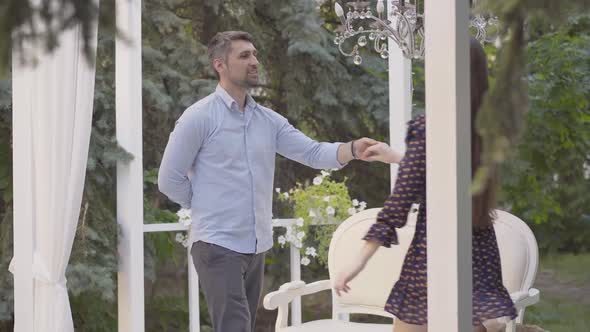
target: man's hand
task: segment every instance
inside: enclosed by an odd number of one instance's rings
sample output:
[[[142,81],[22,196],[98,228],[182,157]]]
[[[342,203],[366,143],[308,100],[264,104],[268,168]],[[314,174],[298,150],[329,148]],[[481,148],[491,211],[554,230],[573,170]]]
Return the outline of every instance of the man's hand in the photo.
[[[357,159],[365,161],[370,161],[365,157],[366,153],[366,150],[370,147],[376,144],[380,143],[380,142],[370,138],[364,137],[353,141],[354,155]]]

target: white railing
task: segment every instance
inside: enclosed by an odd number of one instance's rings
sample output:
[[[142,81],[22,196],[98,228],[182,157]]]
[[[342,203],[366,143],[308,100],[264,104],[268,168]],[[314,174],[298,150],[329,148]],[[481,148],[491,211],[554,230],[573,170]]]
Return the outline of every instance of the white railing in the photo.
[[[194,267],[189,246],[187,249],[188,261],[187,265],[188,269],[189,309],[189,332],[200,332],[199,291],[199,287],[198,276]],[[143,233],[158,232],[169,232],[188,231],[188,227],[180,223],[164,223],[160,224],[143,224]],[[291,281],[297,280],[301,280],[301,276],[300,251],[296,247],[291,245],[290,247],[290,271]],[[291,317],[292,325],[296,325],[301,324],[301,300],[299,296],[291,304]],[[274,219],[272,223],[273,228],[286,228],[296,223],[296,219]]]

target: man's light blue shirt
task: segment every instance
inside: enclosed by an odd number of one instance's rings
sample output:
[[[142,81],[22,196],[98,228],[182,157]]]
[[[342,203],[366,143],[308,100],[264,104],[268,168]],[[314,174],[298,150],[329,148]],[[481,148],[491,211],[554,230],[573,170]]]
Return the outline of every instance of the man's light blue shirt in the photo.
[[[240,111],[237,103],[219,84],[215,92],[189,107],[178,120],[167,144],[159,171],[158,182],[160,191],[184,208],[191,209],[192,224],[190,242],[200,241],[215,244],[240,253],[260,253],[268,250],[273,246],[272,229],[272,208],[273,186],[276,153],[305,165],[318,169],[343,168],[337,158],[338,143],[321,143],[314,141],[292,126],[285,117],[256,103],[248,94],[244,112]]]

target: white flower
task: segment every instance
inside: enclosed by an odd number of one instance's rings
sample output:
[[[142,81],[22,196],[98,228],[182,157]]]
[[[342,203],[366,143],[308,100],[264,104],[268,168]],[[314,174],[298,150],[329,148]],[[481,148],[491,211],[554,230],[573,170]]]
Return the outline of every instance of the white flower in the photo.
[[[317,255],[316,249],[312,247],[307,247],[306,250],[306,255],[313,256],[311,257],[316,257]]]
[[[297,240],[295,240],[291,242],[296,248],[300,249],[302,247],[302,243],[301,241],[296,239]]]
[[[180,209],[177,213],[177,215],[179,218],[178,222],[185,226],[190,226],[192,221],[191,218],[191,210],[189,209]]]
[[[359,201],[357,199],[353,199],[352,201],[352,205],[355,207],[359,205]]]
[[[329,206],[326,209],[326,213],[331,216],[333,216],[335,213],[335,209],[333,207]]]
[[[283,194],[285,198],[289,198],[289,193],[288,192],[284,192]]]
[[[188,242],[188,238],[182,241],[182,245],[186,248],[187,248],[189,244]]]
[[[316,215],[314,211],[313,210],[309,210],[309,216],[312,217],[316,217]]]
[[[321,173],[322,177],[328,177],[330,174],[330,172],[322,170]]]
[[[296,236],[298,240],[302,240],[305,236],[305,232],[301,231],[299,231]]]
[[[310,263],[310,259],[306,256],[301,259],[301,264],[305,266],[309,265]]]
[[[361,211],[365,209],[366,209],[367,203],[363,201],[359,203],[359,207]]]
[[[281,191],[281,189],[279,188],[275,188],[275,191],[278,193],[282,192]]]
[[[293,227],[291,226],[287,226],[286,229],[286,233],[287,239],[291,234],[292,236],[293,231]]]
[[[324,202],[329,202],[331,197],[329,196],[325,196],[323,199]]]
[[[179,218],[179,219],[190,218],[191,216],[191,211],[190,209],[186,209],[182,208],[176,213]]]
[[[316,185],[320,185],[322,183],[323,179],[322,177],[318,176],[313,179],[313,184]]]
[[[292,235],[294,234],[286,234],[285,237],[286,237],[286,241],[289,242],[294,243],[292,242],[296,241],[296,238]]]
[[[300,227],[302,227],[304,224],[304,220],[303,218],[300,218],[296,219],[296,225]]]
[[[192,222],[192,219],[190,218],[183,218],[185,219],[180,219],[180,223],[185,226],[190,226]]]
[[[590,179],[590,164],[589,164],[586,162],[584,162],[583,166],[584,172],[583,178],[587,180]]]
[[[348,211],[349,215],[353,215],[356,214],[357,211],[356,210],[354,207],[352,207],[348,209]]]
[[[185,237],[184,238],[184,234],[180,233],[177,233],[175,237],[175,241],[180,243],[184,241]]]
[[[281,235],[281,236],[278,237],[278,241],[281,246],[284,246],[286,242],[286,238],[285,237]]]

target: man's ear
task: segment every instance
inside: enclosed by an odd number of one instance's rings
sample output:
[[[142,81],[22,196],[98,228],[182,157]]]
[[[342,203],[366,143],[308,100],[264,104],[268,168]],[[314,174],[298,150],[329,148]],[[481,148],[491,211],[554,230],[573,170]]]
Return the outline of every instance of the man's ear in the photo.
[[[218,58],[217,58],[213,60],[213,66],[218,73],[220,73],[224,68],[224,63],[222,59]]]

